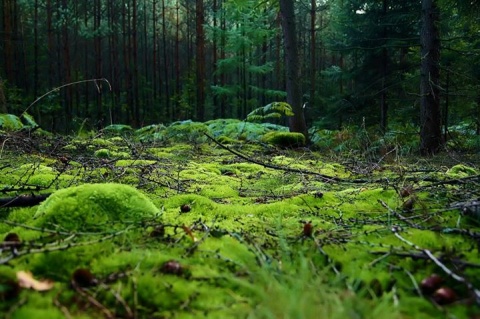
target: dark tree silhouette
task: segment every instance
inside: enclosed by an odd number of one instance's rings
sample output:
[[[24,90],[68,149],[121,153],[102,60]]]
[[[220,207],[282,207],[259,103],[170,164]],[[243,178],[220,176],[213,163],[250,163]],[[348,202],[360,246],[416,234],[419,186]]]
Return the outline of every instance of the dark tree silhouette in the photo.
[[[441,148],[443,144],[442,140],[441,127],[440,90],[439,86],[440,74],[439,62],[440,58],[440,44],[439,31],[437,26],[439,21],[439,12],[435,0],[422,0],[422,18],[421,41],[421,77],[420,88],[421,96],[420,151],[422,155],[431,155],[437,153]]]
[[[205,21],[203,0],[196,0],[196,86],[197,84],[196,93],[197,100],[196,111],[196,119],[203,122],[205,114],[205,70],[205,42],[204,25]]]
[[[297,43],[294,6],[293,0],[280,0],[280,7],[282,18],[282,27],[284,39],[285,53],[286,79],[287,102],[291,105],[295,116],[290,117],[289,124],[291,131],[303,133],[308,138],[306,123],[302,105],[302,94],[300,84],[300,73]]]

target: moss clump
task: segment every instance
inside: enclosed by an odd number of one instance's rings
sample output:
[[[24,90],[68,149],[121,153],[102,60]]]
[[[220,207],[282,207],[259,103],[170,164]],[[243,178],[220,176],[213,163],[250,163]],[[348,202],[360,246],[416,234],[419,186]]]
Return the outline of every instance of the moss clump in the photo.
[[[262,137],[263,141],[270,144],[284,148],[299,147],[304,146],[306,142],[305,137],[302,133],[292,132],[269,132]]]
[[[120,228],[126,226],[121,224],[129,221],[137,222],[145,218],[154,216],[158,211],[154,204],[143,194],[131,186],[120,184],[106,183],[108,184],[86,184],[57,191],[53,194],[43,203],[39,206],[34,218],[34,225],[40,227],[52,227],[52,225],[57,225],[64,229],[78,231],[106,231]]]
[[[115,166],[120,167],[133,167],[137,166],[137,167],[153,165],[157,163],[156,161],[152,160],[118,160]]]
[[[110,156],[110,151],[107,149],[100,149],[96,151],[95,150],[95,154],[94,152],[95,157],[102,158],[109,158]]]
[[[470,176],[476,175],[479,173],[473,168],[465,165],[459,164],[458,164],[449,169],[446,173],[449,176],[455,178],[462,178]]]

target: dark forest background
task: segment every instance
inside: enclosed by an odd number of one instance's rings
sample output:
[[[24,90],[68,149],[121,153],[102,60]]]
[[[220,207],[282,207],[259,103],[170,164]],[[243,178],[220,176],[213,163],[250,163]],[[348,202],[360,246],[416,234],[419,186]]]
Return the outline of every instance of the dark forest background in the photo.
[[[254,109],[276,101],[286,101],[286,86],[284,52],[280,7],[278,1],[230,0],[3,0],[0,9],[0,112],[19,115],[38,97],[55,88],[68,83],[79,82],[50,93],[28,110],[46,130],[69,133],[84,127],[98,128],[114,123],[123,123],[138,127],[150,124],[189,119],[200,121],[216,118],[243,118]],[[463,125],[480,134],[480,1],[428,0],[367,0],[303,0],[294,2],[301,91],[307,125],[336,130],[346,125],[378,126],[379,130],[386,131],[395,123],[419,126],[421,101],[420,85],[422,54],[421,50],[422,18],[425,2],[431,2],[438,17],[434,21],[438,30],[439,66],[439,83],[431,82],[439,96],[442,120],[442,134],[447,134],[447,126]],[[91,79],[105,79],[109,81],[84,82]]]

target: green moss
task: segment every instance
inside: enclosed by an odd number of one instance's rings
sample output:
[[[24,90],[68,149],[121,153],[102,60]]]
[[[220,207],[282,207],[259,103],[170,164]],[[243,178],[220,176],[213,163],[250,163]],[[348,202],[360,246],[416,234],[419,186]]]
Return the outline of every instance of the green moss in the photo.
[[[304,146],[306,142],[305,136],[301,133],[293,132],[269,132],[264,135],[262,139],[265,142],[279,147],[288,148],[294,148]]]
[[[124,167],[139,166],[137,167],[146,166],[152,165],[156,163],[157,163],[157,161],[149,160],[118,160],[117,162],[116,160],[115,166],[120,167]]]
[[[19,172],[20,174],[28,172],[42,173],[46,173],[46,174],[55,172],[54,171],[53,168],[44,165],[32,164],[24,164],[19,167]]]
[[[99,138],[95,138],[90,141],[91,146],[92,145],[99,146],[111,146],[114,144],[108,140]]]
[[[68,151],[75,151],[79,148],[77,146],[72,144],[67,144],[69,145],[64,145],[66,146],[62,147],[63,150]]]
[[[159,158],[169,158],[173,157],[173,154],[169,152],[162,148],[149,148],[147,151],[148,153],[153,155]]]
[[[477,170],[474,168],[461,164],[459,164],[452,167],[448,170],[447,169],[446,175],[453,178],[462,178],[479,174]]]
[[[228,186],[224,185],[213,185],[209,187],[205,187],[200,191],[200,195],[210,198],[216,198],[214,199],[225,198],[233,198],[238,196],[238,191]]]
[[[236,140],[227,136],[223,135],[222,135],[217,138],[217,141],[222,144],[234,144],[238,142],[238,140]]]
[[[34,307],[53,311],[54,318],[58,309],[52,302],[56,297],[74,318],[99,318],[99,309],[85,307],[79,295],[69,287],[70,276],[77,267],[89,268],[99,278],[121,277],[103,286],[88,289],[96,299],[119,317],[124,317],[123,308],[114,298],[112,291],[118,292],[130,306],[137,304],[138,318],[172,317],[181,318],[318,318],[318,308],[327,318],[426,318],[445,317],[468,318],[478,310],[478,306],[462,303],[469,295],[463,287],[458,293],[463,299],[457,305],[435,308],[427,298],[418,297],[415,287],[424,277],[442,270],[431,261],[395,254],[418,252],[392,233],[392,225],[402,226],[400,236],[423,248],[430,249],[436,256],[453,256],[472,263],[479,263],[475,239],[438,229],[478,229],[463,218],[457,227],[458,211],[446,211],[450,200],[464,194],[465,188],[456,184],[431,188],[431,178],[445,179],[445,173],[411,174],[408,166],[391,165],[362,179],[388,176],[388,182],[374,183],[327,182],[313,175],[285,172],[246,162],[211,143],[199,145],[179,144],[163,147],[157,146],[142,153],[147,159],[156,156],[159,160],[135,160],[117,161],[118,168],[105,165],[90,168],[82,155],[68,165],[61,177],[77,185],[85,181],[114,180],[142,186],[151,201],[134,188],[116,184],[88,184],[56,192],[38,208],[19,208],[3,210],[0,219],[16,222],[35,229],[0,223],[0,236],[15,231],[25,243],[24,252],[31,247],[54,248],[69,243],[80,245],[56,251],[31,253],[15,257],[1,273],[8,278],[14,278],[16,270],[30,270],[39,278],[50,278],[56,281],[55,291],[44,293],[25,291],[21,293],[28,299],[11,317],[45,315]],[[266,163],[308,170],[351,179],[351,174],[341,162],[350,162],[350,158],[335,163],[319,154],[259,147],[259,145],[236,143],[235,149]],[[37,183],[50,181],[62,164],[57,159],[23,156],[1,171],[2,182],[13,176],[13,181],[26,176]],[[418,202],[414,212],[404,216],[423,227],[416,229],[381,205],[379,199],[398,212],[403,200],[397,193],[405,180],[423,180],[413,187],[427,190],[416,194]],[[187,276],[162,273],[163,263],[169,260],[177,260],[186,271]],[[477,285],[478,269],[466,266],[460,273]],[[213,129],[223,131],[222,125],[245,125],[238,121],[215,121]],[[98,233],[118,230],[128,230],[112,239]],[[154,179],[143,179],[139,173],[144,165],[151,165],[147,171]],[[110,154],[129,151],[121,147],[122,140],[114,147],[109,146]],[[245,126],[252,135],[258,127],[265,134],[267,126]],[[375,296],[371,282],[378,282],[382,295]],[[312,224],[311,237],[305,236],[305,224]],[[190,212],[181,212],[181,205],[190,205]],[[462,286],[447,278],[447,285]],[[89,144],[76,144],[82,151]],[[151,232],[163,227],[162,235]],[[3,258],[10,251],[2,250]],[[82,246],[92,240],[98,242]]]
[[[158,211],[148,198],[133,187],[120,184],[86,184],[82,185],[60,190],[51,195],[46,201],[42,203],[35,214],[32,224],[38,227],[52,227],[52,225],[56,225],[64,229],[73,231],[88,230],[104,231],[118,229],[122,229],[121,222],[133,221],[139,221],[145,218],[153,217]]]
[[[109,149],[99,149],[94,152],[94,156],[100,158],[109,158],[111,155],[111,153]]]

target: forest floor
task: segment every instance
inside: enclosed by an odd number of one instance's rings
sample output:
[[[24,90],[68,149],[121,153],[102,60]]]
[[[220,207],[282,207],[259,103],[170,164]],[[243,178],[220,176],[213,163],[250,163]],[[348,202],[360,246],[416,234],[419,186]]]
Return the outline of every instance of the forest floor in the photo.
[[[260,144],[231,141],[223,146],[210,140],[202,143],[141,143],[127,137],[103,136],[73,138],[12,133],[1,135],[0,164],[1,203],[0,208],[0,236],[5,239],[0,250],[0,310],[8,318],[417,318],[480,318],[480,259],[479,255],[480,179],[478,161],[448,154],[433,158],[378,157],[374,160],[355,154],[323,154],[306,148],[282,149]]]

